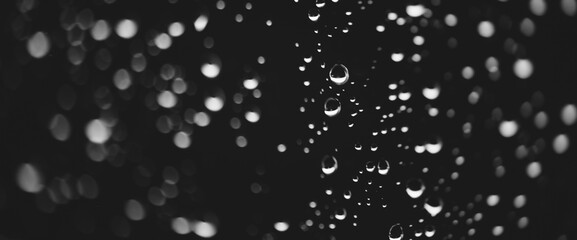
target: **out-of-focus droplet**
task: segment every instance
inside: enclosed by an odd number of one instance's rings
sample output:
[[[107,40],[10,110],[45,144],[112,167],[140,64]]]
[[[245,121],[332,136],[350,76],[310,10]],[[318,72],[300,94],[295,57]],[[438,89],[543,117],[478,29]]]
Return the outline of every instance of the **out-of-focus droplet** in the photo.
[[[424,14],[426,10],[424,6],[420,4],[416,5],[407,5],[406,8],[406,13],[411,17],[419,17]]]
[[[120,70],[116,71],[113,77],[113,81],[116,87],[120,90],[124,90],[128,89],[131,85],[132,83],[132,79],[130,73],[125,69],[118,69]]]
[[[568,16],[575,16],[577,11],[577,2],[574,0],[561,0],[561,8],[564,13]]]
[[[192,221],[190,224],[190,229],[197,235],[203,238],[210,238],[216,235],[217,233],[217,228],[215,224],[210,222],[202,221]]]
[[[511,121],[502,121],[499,126],[499,131],[502,136],[506,138],[509,138],[513,136],[517,133],[519,127],[517,122],[513,120]]]
[[[69,137],[71,132],[71,128],[70,123],[66,117],[64,115],[60,114],[56,114],[52,119],[49,124],[49,128],[54,138],[60,141],[66,141]]]
[[[125,213],[127,217],[128,218],[134,221],[139,221],[145,218],[146,214],[146,211],[144,207],[139,201],[133,199],[126,201],[125,208]]]
[[[399,240],[403,239],[404,235],[403,227],[398,223],[393,225],[392,225],[389,230],[388,236],[389,240]]]
[[[215,61],[210,61],[206,63],[202,64],[201,69],[202,74],[206,77],[209,78],[216,78],[220,73],[221,68],[220,64],[220,60],[216,59],[213,60]]]
[[[332,117],[336,116],[340,113],[341,109],[341,104],[339,100],[331,97],[327,99],[324,104],[324,112],[326,116]]]
[[[98,119],[93,119],[95,120],[92,120],[87,124],[85,129],[85,133],[88,139],[93,143],[98,144],[102,144],[106,142],[110,137],[112,133],[110,128],[107,123],[102,120]]]
[[[195,124],[201,127],[204,127],[209,125],[211,120],[209,115],[205,112],[199,112],[195,114],[193,120]]]
[[[529,7],[532,13],[538,16],[543,16],[545,13],[547,9],[547,3],[544,1],[546,0],[530,0],[529,5]]]
[[[288,222],[276,222],[274,225],[275,230],[279,231],[280,232],[286,232],[284,231],[288,230],[289,226]]]
[[[446,25],[450,27],[453,27],[457,25],[458,20],[456,16],[452,14],[448,14],[446,15],[444,20]]]
[[[479,34],[483,37],[488,38],[492,37],[494,35],[495,29],[495,28],[492,22],[488,21],[481,21],[478,25],[477,29]]]
[[[329,175],[333,174],[338,168],[338,164],[337,159],[333,156],[325,155],[322,160],[321,163],[321,169],[324,174]]]
[[[175,134],[173,139],[174,143],[178,148],[185,149],[189,147],[191,143],[190,135],[182,131],[180,131]]]
[[[246,79],[243,81],[243,85],[246,89],[251,90],[252,90],[258,87],[259,83],[259,81],[257,79],[253,78],[248,78],[250,79]]]
[[[202,14],[195,20],[194,25],[196,31],[198,32],[202,32],[206,27],[208,23],[208,19],[209,20],[207,15]]]
[[[37,32],[29,38],[27,44],[27,49],[30,55],[35,58],[42,58],[47,55],[50,50],[51,46],[51,44],[50,40],[47,35],[43,32]]]
[[[171,24],[170,24],[168,28],[168,33],[173,37],[178,37],[184,34],[185,28],[184,24],[180,22],[175,22]]]
[[[432,88],[423,88],[422,93],[424,97],[430,100],[433,100],[437,98],[440,94],[440,87],[438,86],[436,86]]]
[[[486,199],[486,201],[487,205],[493,207],[491,206],[495,206],[499,203],[500,199],[499,195],[489,195]]]
[[[525,206],[527,200],[526,199],[525,195],[519,195],[515,197],[513,203],[515,208],[523,208],[521,207]]]
[[[561,154],[565,153],[568,149],[570,144],[569,137],[565,134],[558,134],[553,140],[553,144],[552,142],[553,148],[553,149],[557,154]]]
[[[118,36],[124,39],[129,39],[133,37],[137,34],[138,30],[138,25],[134,20],[128,19],[123,19],[118,22],[115,29]]]
[[[189,223],[186,219],[182,217],[178,217],[178,218],[173,219],[171,224],[173,231],[174,231],[178,234],[183,235],[190,233],[191,231]]]
[[[161,33],[156,36],[154,40],[155,45],[160,49],[165,50],[169,48],[172,44],[172,40],[171,36],[165,33]]]
[[[515,74],[518,78],[525,79],[529,78],[532,75],[533,71],[533,65],[531,61],[527,59],[519,59],[514,63],[513,68],[513,70]]]
[[[105,20],[99,20],[92,26],[91,31],[91,35],[94,40],[99,41],[103,41],[107,39],[110,35],[111,31],[110,27],[107,21]]]
[[[168,91],[165,90],[158,94],[157,99],[158,104],[163,107],[166,108],[171,108],[175,106],[177,102],[178,99],[177,98],[172,92]]]
[[[539,162],[532,162],[528,164],[526,170],[527,175],[531,178],[536,178],[540,175],[542,170],[541,165]]]
[[[423,180],[417,179],[409,179],[407,182],[406,187],[406,191],[409,196],[414,199],[419,198],[424,192],[426,187],[422,181]]]
[[[213,112],[217,112],[221,110],[223,108],[224,104],[224,94],[216,94],[219,96],[207,96],[205,99],[204,104],[207,109]]]
[[[250,122],[253,123],[255,123],[259,121],[260,119],[260,110],[256,109],[252,110],[250,110],[245,113],[245,119]]]
[[[16,181],[19,187],[24,191],[30,193],[37,193],[43,190],[45,186],[43,177],[41,173],[37,168],[38,167],[28,163],[20,165],[16,173]]]
[[[347,67],[342,64],[336,64],[330,69],[329,73],[329,77],[331,81],[337,85],[342,85],[346,83],[349,79],[349,72],[347,68]]]
[[[561,119],[565,125],[570,126],[574,124],[577,120],[577,107],[573,104],[568,104],[564,106],[561,111]]]
[[[535,115],[534,122],[535,126],[539,129],[542,129],[546,127],[548,123],[548,117],[546,113],[542,111]]]

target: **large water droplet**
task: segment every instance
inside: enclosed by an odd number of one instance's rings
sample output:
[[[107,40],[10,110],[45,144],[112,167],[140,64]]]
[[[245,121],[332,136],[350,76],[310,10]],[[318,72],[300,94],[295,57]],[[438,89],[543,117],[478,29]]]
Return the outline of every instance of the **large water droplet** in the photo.
[[[325,155],[322,160],[321,162],[322,172],[327,175],[329,175],[333,173],[337,170],[338,166],[338,164],[337,159],[333,156]]]
[[[383,159],[378,162],[378,173],[382,175],[387,175],[389,171],[390,167],[390,165],[388,161],[384,159]]]
[[[327,116],[332,117],[336,116],[340,113],[341,109],[341,104],[339,100],[331,97],[327,99],[324,104],[324,112]]]
[[[442,210],[443,206],[443,200],[437,197],[430,197],[426,199],[424,205],[424,209],[433,217],[434,217],[439,214]]]
[[[338,85],[342,85],[346,83],[349,79],[349,72],[346,66],[345,66],[341,64],[336,64],[330,69],[329,74],[330,80],[334,83]]]
[[[35,58],[41,58],[45,56],[49,51],[51,46],[50,40],[47,35],[43,32],[37,32],[28,39],[27,46],[28,51],[31,56]]]
[[[34,165],[26,163],[27,164],[22,164],[19,168],[16,173],[16,181],[19,187],[24,191],[30,193],[38,193],[44,189],[44,183],[42,175],[38,169]]]
[[[414,199],[418,198],[422,195],[425,190],[425,186],[421,179],[411,179],[407,181],[406,187],[406,191],[409,196]]]
[[[338,220],[344,220],[347,216],[347,212],[345,208],[341,208],[337,210],[336,210],[335,214],[335,218]]]
[[[389,230],[389,235],[388,233],[389,240],[400,240],[403,238],[404,234],[404,232],[402,226],[398,223],[393,225],[392,225]]]

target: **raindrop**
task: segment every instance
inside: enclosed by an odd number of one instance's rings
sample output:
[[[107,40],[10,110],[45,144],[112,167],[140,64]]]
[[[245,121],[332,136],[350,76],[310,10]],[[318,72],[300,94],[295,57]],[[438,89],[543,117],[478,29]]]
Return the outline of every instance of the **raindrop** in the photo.
[[[133,37],[137,34],[138,30],[138,26],[136,22],[132,20],[128,19],[124,19],[120,21],[119,21],[116,26],[116,34],[120,37],[125,39],[129,39]]]
[[[41,173],[34,165],[27,163],[21,165],[18,169],[16,173],[16,181],[19,187],[24,191],[30,193],[38,193],[44,189],[44,181]]]
[[[168,28],[168,33],[173,37],[178,37],[182,35],[184,33],[185,29],[184,25],[180,22],[175,22],[171,24],[170,24]]]
[[[332,117],[336,116],[340,113],[341,109],[341,104],[339,100],[331,97],[327,99],[324,104],[324,112],[326,116]]]
[[[286,222],[277,222],[274,224],[274,228],[278,231],[280,232],[284,232],[289,229],[289,224]]]
[[[45,56],[49,51],[51,47],[50,39],[48,37],[44,32],[37,32],[28,39],[27,45],[27,49],[30,55],[35,58],[41,58]]]
[[[60,141],[66,141],[70,136],[71,131],[71,127],[69,122],[67,118],[64,115],[60,114],[56,114],[52,119],[49,124],[49,128],[54,138]]]
[[[345,66],[341,64],[336,64],[330,69],[329,74],[330,80],[334,83],[338,85],[342,85],[346,83],[349,79],[349,72],[346,66]]]
[[[437,197],[430,197],[426,199],[424,205],[424,209],[433,217],[434,217],[440,213],[442,211],[443,207],[443,200]]]
[[[553,141],[553,147],[554,151],[558,154],[562,154],[566,152],[569,147],[570,144],[568,136],[565,134],[560,134],[556,136]]]
[[[369,172],[373,172],[375,170],[376,166],[375,162],[371,161],[367,161],[369,162],[366,162],[365,167],[368,173]]]
[[[145,218],[146,214],[144,207],[139,201],[131,199],[126,202],[125,207],[125,213],[127,217],[128,218],[134,221],[139,221]]]
[[[418,17],[424,14],[425,13],[425,9],[423,5],[419,4],[420,5],[407,5],[406,8],[406,13],[411,17]]]
[[[344,220],[347,216],[347,212],[345,208],[339,208],[335,213],[335,218],[338,220]]]
[[[519,127],[516,121],[512,120],[513,121],[502,121],[499,126],[499,131],[502,136],[506,138],[509,138],[513,136],[517,133]]]
[[[201,15],[195,20],[194,24],[195,30],[198,32],[202,32],[204,30],[208,23],[208,16],[206,15]]]
[[[321,168],[323,173],[327,175],[331,175],[332,174],[336,171],[338,167],[338,163],[336,158],[333,156],[325,155],[322,160],[321,163]]]
[[[209,222],[201,221],[194,221],[190,223],[190,229],[197,235],[204,238],[210,238],[217,234],[217,229],[215,224]]]
[[[378,173],[382,175],[387,175],[389,171],[390,167],[389,162],[386,160],[383,159],[379,161],[378,164],[377,169],[378,167]]]
[[[515,74],[518,78],[525,79],[529,78],[532,75],[533,71],[533,65],[531,61],[527,59],[518,59],[514,64],[513,69]]]
[[[92,120],[87,124],[85,129],[85,133],[88,139],[93,143],[97,144],[101,144],[105,143],[109,139],[111,135],[111,131],[108,125],[102,120],[98,119],[93,119],[95,120]]]
[[[488,21],[481,21],[478,25],[477,29],[479,33],[482,37],[489,38],[494,35],[495,29],[495,28],[492,22]]]
[[[426,187],[422,181],[423,180],[417,179],[411,179],[407,181],[406,187],[406,191],[409,196],[414,199],[419,198],[424,192]]]
[[[561,111],[561,119],[565,125],[570,126],[574,124],[576,122],[577,118],[577,109],[575,105],[573,104],[566,104]]]
[[[103,41],[107,39],[110,35],[111,31],[110,27],[107,21],[105,20],[98,20],[93,26],[91,29],[91,34],[94,40],[99,41]]]
[[[393,225],[392,225],[389,230],[388,236],[389,240],[400,240],[403,238],[404,234],[404,232],[402,226],[398,223]]]

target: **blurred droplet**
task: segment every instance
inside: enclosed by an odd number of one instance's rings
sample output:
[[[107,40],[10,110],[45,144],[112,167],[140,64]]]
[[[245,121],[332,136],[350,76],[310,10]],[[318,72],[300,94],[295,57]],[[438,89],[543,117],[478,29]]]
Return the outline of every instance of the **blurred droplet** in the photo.
[[[51,46],[51,44],[50,40],[47,35],[43,32],[37,32],[29,38],[27,44],[28,53],[33,57],[36,58],[42,58],[47,55],[50,50]]]
[[[87,137],[92,143],[101,144],[105,143],[109,139],[111,135],[111,131],[107,124],[103,120],[97,119],[93,119],[87,124],[85,129],[85,133]]]
[[[24,163],[26,164],[21,164],[16,172],[16,181],[21,190],[30,193],[37,193],[43,190],[45,186],[43,177],[41,173],[37,167],[29,163]]]
[[[145,218],[146,214],[146,212],[143,205],[138,201],[133,199],[126,201],[125,208],[125,213],[127,217],[128,218],[134,221],[139,221]]]
[[[64,115],[60,114],[55,114],[49,124],[49,128],[54,138],[60,141],[67,141],[70,136],[71,132],[71,128],[70,123],[66,117]]]
[[[118,22],[116,26],[116,34],[120,37],[125,39],[129,39],[133,37],[137,34],[138,30],[138,25],[134,20],[128,19],[123,19]]]

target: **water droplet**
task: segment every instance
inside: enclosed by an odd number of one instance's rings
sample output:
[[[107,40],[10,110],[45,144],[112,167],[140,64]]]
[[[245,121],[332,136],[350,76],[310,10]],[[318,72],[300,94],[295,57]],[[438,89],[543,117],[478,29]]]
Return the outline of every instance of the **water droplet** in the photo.
[[[105,20],[99,20],[92,26],[91,33],[91,34],[94,40],[99,41],[103,41],[107,39],[110,35],[111,33],[111,29],[107,21]]]
[[[553,147],[554,151],[558,154],[562,154],[562,153],[566,152],[569,147],[570,143],[568,136],[565,134],[560,134],[556,136],[553,141]]]
[[[426,187],[422,181],[423,180],[417,179],[411,179],[407,181],[406,187],[406,191],[409,196],[414,199],[419,198],[424,192]]]
[[[424,205],[424,209],[433,217],[434,217],[440,213],[442,211],[443,207],[443,200],[437,197],[430,197],[426,199]]]
[[[165,108],[171,108],[175,106],[177,102],[178,99],[177,98],[172,92],[168,91],[165,90],[158,94],[157,99],[157,103],[161,106]]]
[[[561,8],[564,13],[569,16],[575,16],[577,11],[577,2],[574,0],[561,0]]]
[[[286,222],[277,222],[274,224],[274,228],[278,231],[280,232],[284,232],[289,229],[289,224]]]
[[[109,139],[111,135],[111,131],[107,123],[106,124],[103,120],[97,119],[93,119],[95,120],[92,120],[87,124],[85,129],[85,133],[88,139],[92,142],[96,144],[101,144],[105,143]]]
[[[320,17],[320,12],[318,8],[313,8],[309,10],[308,15],[309,19],[314,22],[318,21],[318,20]]]
[[[389,240],[400,240],[403,238],[404,234],[404,232],[402,226],[398,223],[393,225],[392,225],[389,230],[388,236]]]
[[[191,229],[190,228],[189,223],[186,219],[182,217],[179,217],[172,220],[172,229],[178,234],[184,235],[190,233]]]
[[[340,209],[336,210],[335,214],[335,218],[338,220],[344,220],[347,216],[347,212],[345,208],[338,208]]]
[[[204,238],[210,238],[217,234],[217,229],[215,224],[210,222],[200,221],[194,221],[190,223],[190,229],[197,235]]]
[[[60,114],[56,114],[52,119],[49,124],[49,128],[54,138],[60,141],[66,141],[69,137],[71,133],[71,128],[70,124],[68,120],[64,115]]]
[[[495,29],[495,28],[492,22],[488,21],[481,21],[478,25],[477,29],[479,34],[483,37],[488,38],[489,38],[494,35]]]
[[[570,126],[574,124],[577,120],[577,107],[573,104],[568,104],[564,106],[561,111],[561,119],[565,125]]]
[[[540,16],[544,15],[547,9],[547,5],[545,1],[546,0],[530,0],[529,5],[531,12],[536,15],[539,16]]]
[[[204,15],[201,15],[195,20],[194,25],[195,29],[197,32],[201,32],[204,30],[208,23],[208,16],[203,14]]]
[[[382,175],[387,175],[389,171],[390,167],[389,162],[386,160],[383,159],[378,162],[378,173]]]
[[[371,161],[367,161],[369,162],[366,162],[365,167],[368,173],[369,172],[373,172],[375,170],[376,166],[375,162]]]
[[[125,207],[125,213],[127,217],[128,218],[134,221],[139,221],[145,218],[146,214],[144,207],[139,201],[131,199],[126,202]]]
[[[499,202],[500,201],[500,197],[497,195],[489,195],[486,200],[488,206],[496,206]]]
[[[515,74],[518,78],[525,79],[529,78],[532,75],[533,71],[533,65],[531,61],[527,59],[519,59],[515,61],[513,68]]]
[[[343,194],[343,197],[348,200],[349,199],[352,197],[352,193],[351,190],[345,190]]]
[[[499,131],[502,136],[506,138],[509,138],[513,136],[517,133],[518,129],[518,125],[516,121],[512,120],[513,121],[502,121],[499,126]]]
[[[325,155],[322,160],[321,163],[322,172],[327,175],[331,175],[332,174],[336,171],[338,167],[338,163],[336,158],[333,156]]]
[[[138,30],[138,26],[136,22],[130,19],[123,19],[118,22],[116,26],[116,34],[120,37],[125,39],[129,39],[133,37],[137,34]]]
[[[426,10],[424,6],[420,4],[416,5],[407,5],[406,8],[406,13],[411,17],[418,17],[424,14]]]
[[[30,193],[38,193],[44,189],[44,181],[41,172],[36,168],[38,167],[28,163],[20,165],[16,173],[16,181],[19,187],[24,191]]]
[[[345,66],[341,64],[336,64],[330,69],[329,74],[330,80],[337,85],[342,85],[346,83],[349,79],[349,72],[346,66]]]
[[[184,33],[185,29],[185,25],[180,22],[173,22],[175,23],[171,23],[168,28],[168,33],[173,37],[177,37],[181,36]]]
[[[51,43],[50,40],[47,35],[43,32],[37,32],[28,39],[27,45],[27,49],[30,55],[35,58],[41,58],[47,55],[51,47]]]
[[[341,109],[341,104],[339,100],[331,97],[327,99],[324,104],[324,112],[326,116],[332,117],[336,116],[340,113]]]

